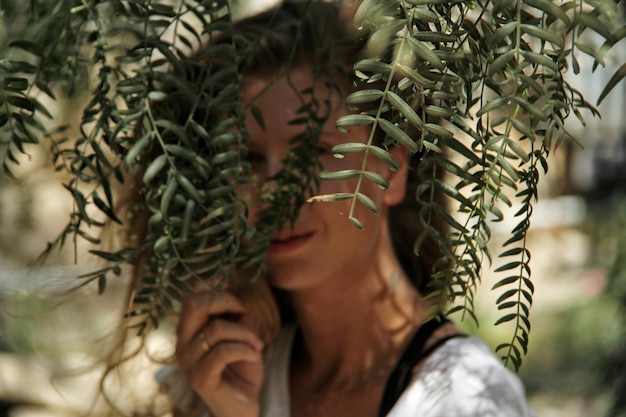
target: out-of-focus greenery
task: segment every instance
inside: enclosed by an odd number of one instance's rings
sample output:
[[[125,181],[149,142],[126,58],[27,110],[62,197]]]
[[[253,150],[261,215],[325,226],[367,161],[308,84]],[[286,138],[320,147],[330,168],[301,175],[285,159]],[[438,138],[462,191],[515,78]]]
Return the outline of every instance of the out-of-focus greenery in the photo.
[[[595,201],[592,217],[596,227],[590,228],[594,250],[592,259],[600,265],[605,267],[607,272],[604,293],[594,301],[600,305],[604,305],[612,314],[600,318],[592,324],[598,327],[601,323],[606,328],[612,330],[611,335],[601,334],[590,343],[589,351],[600,350],[602,354],[599,365],[603,378],[600,385],[610,392],[613,398],[613,402],[608,417],[626,417],[626,195],[621,187],[616,193],[600,201]],[[601,343],[611,336],[615,338],[609,343]],[[598,342],[596,346],[593,341]]]
[[[587,196],[588,214],[580,229],[588,239],[590,249],[586,259],[582,259],[578,269],[572,269],[565,284],[579,287],[579,295],[555,310],[543,311],[535,324],[535,334],[526,365],[520,373],[530,393],[550,397],[565,398],[577,398],[585,404],[588,412],[609,417],[626,417],[626,196],[619,190],[614,194],[602,196],[593,195]],[[559,283],[553,283],[553,291],[559,291]],[[554,277],[545,277],[548,281]]]

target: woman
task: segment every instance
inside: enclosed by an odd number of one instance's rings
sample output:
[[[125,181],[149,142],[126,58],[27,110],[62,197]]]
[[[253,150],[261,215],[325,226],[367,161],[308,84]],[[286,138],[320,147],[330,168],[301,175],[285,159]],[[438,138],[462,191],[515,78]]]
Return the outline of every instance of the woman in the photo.
[[[381,175],[390,183],[385,191],[366,180],[360,189],[380,207],[378,215],[358,204],[354,215],[364,223],[364,230],[358,230],[347,220],[350,202],[304,204],[294,225],[286,225],[273,235],[269,249],[267,279],[281,301],[281,310],[288,309],[291,320],[283,319],[282,330],[274,342],[263,341],[256,332],[246,305],[232,292],[197,291],[185,300],[178,324],[176,353],[177,365],[201,405],[185,413],[217,417],[358,416],[531,416],[519,381],[509,373],[479,340],[464,337],[452,323],[435,316],[437,304],[427,293],[427,274],[433,261],[431,254],[422,254],[421,259],[402,251],[402,240],[412,243],[411,227],[395,209],[413,198],[407,152],[404,148],[393,146],[389,150],[401,164],[397,172],[376,158],[367,158],[367,169]],[[355,153],[338,160],[332,155],[331,148],[346,141],[367,143],[370,126],[353,127],[347,135],[336,130],[334,121],[349,113],[344,100],[353,85],[348,76],[322,71],[336,63],[332,41],[347,28],[339,10],[330,4],[314,2],[314,8],[299,4],[285,4],[282,9],[238,24],[238,32],[250,36],[261,32],[260,50],[249,63],[242,85],[243,107],[254,105],[263,111],[264,128],[249,114],[246,119],[252,168],[262,183],[271,183],[292,145],[292,138],[302,132],[302,125],[288,123],[299,116],[304,91],[312,87],[318,103],[329,99],[328,118],[319,140],[319,161],[327,172],[361,167],[363,153]],[[354,192],[356,180],[322,182],[319,194]],[[250,221],[253,225],[262,206],[254,195],[249,197]],[[340,58],[346,67],[355,60],[356,53],[343,47]],[[258,28],[270,21],[282,22],[271,31],[258,32]],[[303,27],[288,22],[300,22],[304,8],[307,14]],[[294,43],[298,44],[295,56],[290,53]],[[341,95],[331,86],[340,85]]]

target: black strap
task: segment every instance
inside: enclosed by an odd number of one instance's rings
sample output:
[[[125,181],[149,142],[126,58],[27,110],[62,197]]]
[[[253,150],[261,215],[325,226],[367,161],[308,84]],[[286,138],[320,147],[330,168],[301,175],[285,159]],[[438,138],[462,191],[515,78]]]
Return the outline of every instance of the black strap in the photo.
[[[444,324],[449,322],[443,315],[439,314],[422,325],[415,334],[410,341],[399,361],[392,372],[386,384],[378,415],[380,417],[385,417],[395,404],[412,379],[414,369],[421,360],[429,355],[449,339],[464,335],[458,334],[452,335],[439,339],[427,349],[423,350],[425,343],[436,330]]]

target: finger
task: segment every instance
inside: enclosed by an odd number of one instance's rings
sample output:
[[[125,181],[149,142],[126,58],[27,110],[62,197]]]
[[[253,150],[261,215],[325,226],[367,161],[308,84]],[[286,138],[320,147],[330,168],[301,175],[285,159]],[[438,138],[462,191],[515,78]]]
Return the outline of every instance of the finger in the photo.
[[[196,337],[190,341],[187,345],[179,347],[176,352],[177,359],[182,370],[185,371],[191,368],[209,351],[214,347],[221,343],[230,342],[244,343],[259,351],[263,349],[264,344],[260,338],[245,325],[225,319],[212,319],[207,326],[201,329]]]
[[[217,345],[204,356],[197,366],[193,368],[189,374],[189,381],[192,387],[198,392],[215,392],[223,383],[223,375],[228,366],[239,362],[258,363],[262,363],[262,356],[261,352],[244,343],[226,342]]]
[[[176,346],[183,346],[189,343],[198,333],[201,328],[204,327],[211,316],[228,313],[237,314],[242,314],[245,310],[239,300],[231,294],[227,292],[220,292],[208,291],[206,292],[195,293],[186,297],[183,303],[177,331],[178,342]]]
[[[251,329],[243,324],[223,319],[212,319],[206,327],[201,331],[204,339],[209,346],[215,346],[219,343],[228,341],[233,342],[241,342],[246,343],[257,350],[261,351],[263,347],[263,343],[259,338]]]

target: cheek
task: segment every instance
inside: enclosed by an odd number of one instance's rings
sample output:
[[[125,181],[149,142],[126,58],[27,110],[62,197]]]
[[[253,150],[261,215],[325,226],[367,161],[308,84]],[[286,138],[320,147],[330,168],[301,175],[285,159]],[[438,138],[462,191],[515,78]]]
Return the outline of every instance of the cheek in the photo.
[[[264,208],[263,206],[261,194],[262,185],[258,175],[252,175],[252,179],[250,184],[243,185],[238,187],[237,191],[239,195],[245,202],[248,208],[248,226],[252,226],[256,222],[259,212]]]
[[[359,191],[373,200],[380,207],[383,190],[367,178],[362,178],[361,182],[359,187],[359,177],[358,175],[348,180],[331,181],[325,180],[321,181],[320,194],[345,193],[354,193],[357,189],[358,185]],[[323,170],[329,172],[336,172],[346,170],[361,170],[363,162],[363,153],[350,154],[341,159],[335,158],[331,156],[323,161]],[[376,173],[387,178],[389,169],[382,161],[374,160],[370,157],[366,166],[365,170]]]

